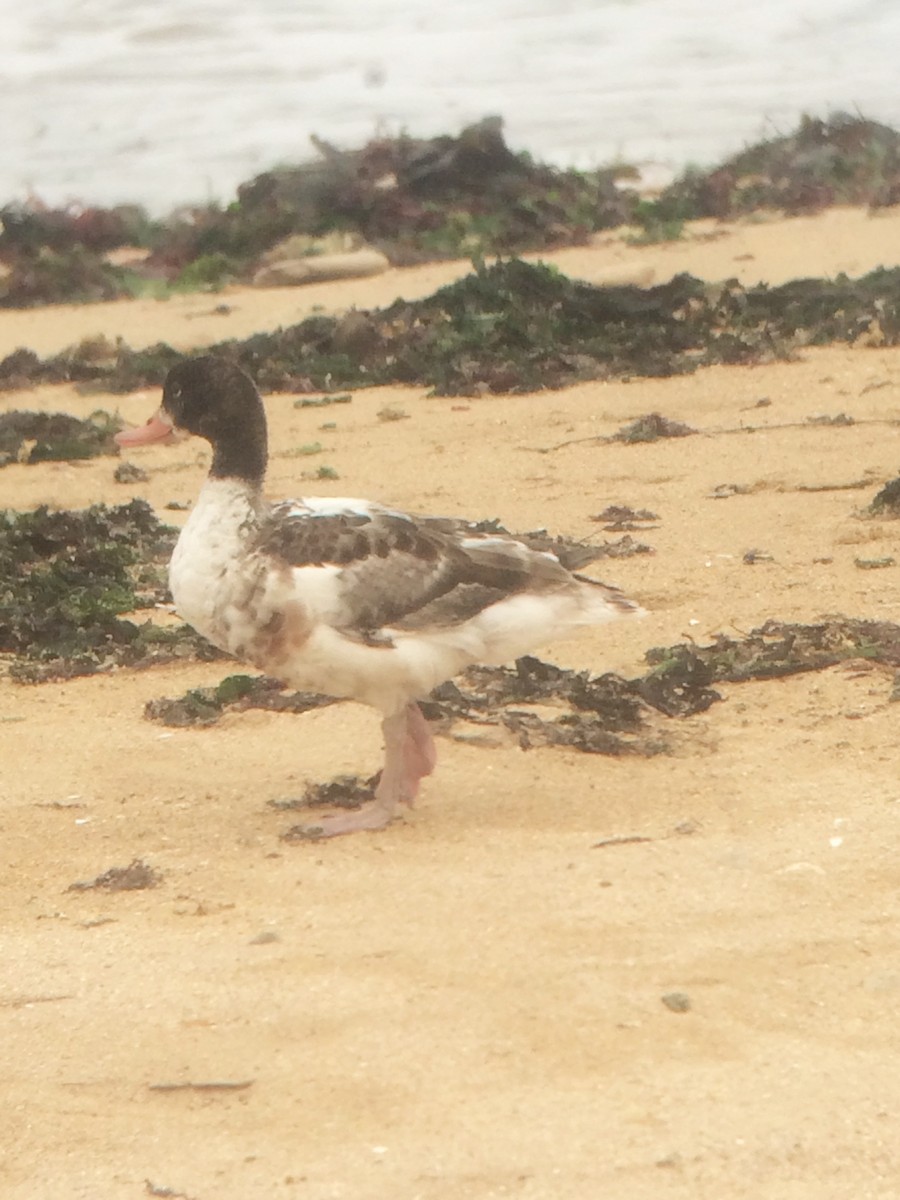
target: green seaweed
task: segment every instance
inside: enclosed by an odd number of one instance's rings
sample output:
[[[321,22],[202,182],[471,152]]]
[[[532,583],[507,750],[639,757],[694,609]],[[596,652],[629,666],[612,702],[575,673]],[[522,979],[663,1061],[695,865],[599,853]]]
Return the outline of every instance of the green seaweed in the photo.
[[[900,476],[891,480],[880,489],[873,498],[866,511],[868,515],[895,518],[900,516]]]
[[[792,214],[816,211],[832,205],[849,204],[879,207],[900,203],[900,135],[894,129],[859,116],[836,112],[824,120],[804,115],[795,131],[754,144],[709,171],[690,170],[663,192],[654,205],[655,220],[662,223],[685,216],[727,218],[769,208]]]
[[[414,384],[445,396],[555,389],[588,379],[664,376],[691,372],[704,365],[790,359],[800,347],[870,338],[884,347],[900,343],[900,268],[880,268],[854,281],[848,278],[795,280],[777,287],[746,287],[734,280],[714,286],[686,274],[654,287],[620,286],[600,287],[568,278],[550,266],[513,259],[489,265],[479,262],[472,273],[418,301],[398,300],[386,309],[335,317],[316,315],[288,328],[215,344],[207,349],[242,364],[265,391],[318,392],[382,384]],[[163,343],[134,352],[121,342],[99,353],[67,352],[43,361],[21,349],[0,362],[0,389],[70,379],[118,393],[160,384],[182,353]]]
[[[658,413],[649,413],[633,421],[611,436],[610,440],[631,444],[651,442],[668,438],[681,438],[697,433],[691,427],[664,417]]]
[[[633,245],[649,245],[679,240],[684,234],[685,222],[691,215],[686,199],[680,198],[672,203],[664,200],[640,199],[636,202],[631,220],[638,228],[638,232],[627,236],[626,241]]]
[[[115,469],[113,478],[115,482],[123,484],[129,484],[147,482],[149,478],[148,473],[142,468],[128,461],[123,461]]]
[[[83,459],[100,455],[115,455],[119,453],[114,441],[114,434],[123,427],[120,419],[102,411],[93,412],[85,421],[64,413],[47,413],[14,410],[0,415],[0,467],[16,462],[34,464],[41,462]]]
[[[91,673],[119,664],[134,665],[192,655],[215,657],[215,652],[188,627],[169,628],[131,621],[124,615],[166,600],[165,569],[177,532],[161,524],[144,501],[134,500],[117,508],[99,504],[82,511],[50,511],[45,505],[31,512],[0,510],[0,653],[8,658],[10,675],[24,683]]]
[[[489,117],[462,130],[457,136],[375,138],[360,149],[342,151],[314,137],[318,159],[263,172],[240,186],[232,203],[181,208],[164,221],[154,221],[134,205],[110,209],[73,205],[53,210],[36,201],[0,208],[0,259],[8,268],[0,284],[0,307],[217,289],[233,280],[251,279],[265,254],[284,239],[298,234],[312,239],[341,233],[377,246],[397,265],[448,257],[506,255],[583,243],[596,231],[624,226],[638,229],[628,240],[647,244],[683,236],[685,221],[701,217],[733,217],[772,207],[789,213],[814,211],[833,204],[891,205],[900,202],[900,133],[865,118],[838,113],[824,120],[805,116],[793,132],[752,145],[711,170],[688,169],[656,198],[641,197],[636,187],[640,173],[623,163],[590,171],[560,170],[507,147],[499,118]],[[126,246],[146,252],[126,266],[108,260],[109,253]]]
[[[151,221],[139,208],[50,210],[40,205],[8,205],[0,210],[0,257],[9,270],[0,284],[0,306],[21,306],[64,301],[84,301],[185,290],[214,290],[235,279],[250,279],[264,254],[283,239],[298,234],[315,237],[348,232],[381,248],[395,264],[487,253],[506,253],[583,243],[594,230],[621,224],[631,213],[633,198],[615,186],[620,167],[583,172],[542,165],[507,148],[499,119],[490,117],[463,130],[458,136],[377,138],[359,150],[341,151],[315,138],[319,159],[268,171],[239,186],[234,202],[181,209],[165,221]],[[131,246],[150,251],[144,260],[120,267],[105,258],[110,250]]]
[[[717,681],[744,682],[824,669],[857,656],[900,668],[900,625],[840,617],[814,625],[769,621],[743,638],[717,637],[711,645],[682,644],[647,651],[648,672],[635,679],[568,670],[528,655],[517,660],[513,668],[476,666],[440,686],[420,705],[427,718],[446,730],[460,719],[478,725],[502,726],[515,737],[523,751],[542,746],[561,746],[590,754],[653,756],[670,752],[669,742],[647,718],[655,711],[673,719],[703,713],[723,697],[709,685]],[[270,802],[279,812],[325,805],[355,808],[371,798],[377,779],[343,775],[324,783],[308,783],[301,797]],[[189,692],[180,700],[153,701],[144,711],[149,718],[166,720],[170,712],[179,714],[174,724],[213,724],[224,706],[217,698],[217,688]],[[290,827],[282,836],[285,841],[308,841],[312,835],[308,824]],[[567,710],[548,720],[527,707],[547,703]],[[246,706],[246,677],[240,677],[238,706]],[[314,706],[318,697],[300,694],[302,704],[295,712]],[[888,699],[895,702],[900,696],[899,671]],[[280,686],[264,679],[255,682],[263,689]]]
[[[58,251],[45,247],[34,255],[15,258],[9,266],[8,273],[0,282],[0,307],[25,308],[51,303],[83,303],[113,300],[129,295],[129,271],[112,265],[79,245]]]
[[[888,622],[841,617],[814,624],[788,623],[770,620],[744,637],[735,638],[719,635],[710,646],[682,645],[648,650],[646,658],[652,669],[646,678],[664,682],[703,673],[706,684],[718,681],[741,682],[753,679],[768,679],[828,668],[848,659],[860,657],[900,668],[900,625]]]
[[[216,724],[227,710],[241,711],[252,708],[281,712],[301,712],[335,703],[332,697],[302,692],[284,693],[284,683],[270,678],[236,674],[227,676],[216,686],[191,689],[177,698],[161,697],[147,702],[143,711],[146,718],[172,727],[205,726]]]

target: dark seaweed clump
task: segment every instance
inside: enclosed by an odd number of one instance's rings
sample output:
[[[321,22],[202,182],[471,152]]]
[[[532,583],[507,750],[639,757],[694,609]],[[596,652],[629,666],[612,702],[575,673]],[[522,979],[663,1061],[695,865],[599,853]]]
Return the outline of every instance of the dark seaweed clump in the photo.
[[[144,710],[144,717],[172,727],[203,726],[217,723],[225,711],[242,711],[251,708],[280,712],[298,713],[329,705],[335,702],[334,698],[319,694],[298,692],[285,693],[284,684],[275,679],[237,674],[227,676],[216,686],[190,689],[182,696],[174,699],[164,697],[148,701]]]
[[[60,210],[52,210],[33,202],[29,204],[9,204],[0,209],[0,259],[7,272],[0,284],[0,307],[31,307],[50,303],[93,302],[117,299],[133,293],[130,272],[105,260],[106,253],[121,246],[146,244],[152,225],[139,208],[127,206],[111,209],[75,206]]]
[[[500,118],[488,118],[462,130],[458,136],[377,138],[358,151],[342,151],[317,138],[318,161],[266,172],[239,187],[237,201],[215,218],[181,230],[180,254],[187,260],[219,253],[239,262],[251,261],[286,236],[299,232],[318,237],[335,230],[351,230],[383,250],[395,264],[483,253],[509,253],[584,242],[592,231],[618,225],[628,218],[633,206],[628,195],[615,187],[616,168],[590,172],[562,170],[534,162],[528,154],[514,152],[506,145]],[[178,241],[173,237],[163,253],[171,254]]]
[[[479,266],[469,275],[414,303],[400,300],[385,309],[335,316],[317,315],[287,329],[219,343],[208,349],[238,361],[266,391],[316,392],[392,383],[428,386],[441,395],[476,395],[488,392],[517,392],[563,387],[581,380],[681,374],[711,364],[760,362],[792,357],[798,346],[841,342],[895,345],[900,341],[900,268],[879,269],[854,281],[848,278],[796,280],[777,287],[744,287],[735,280],[713,286],[685,273],[658,287],[598,287],[569,278],[549,266],[514,260]],[[68,378],[89,381],[106,390],[123,392],[158,385],[181,354],[165,343],[135,352],[120,342],[103,355],[66,354],[25,363],[19,351],[0,362],[0,388],[20,385],[25,372],[31,384]]]
[[[524,749],[545,745],[565,746],[588,753],[653,755],[667,752],[667,741],[648,719],[654,712],[679,719],[704,712],[723,697],[711,686],[718,682],[740,683],[825,669],[856,657],[900,668],[900,624],[838,617],[818,624],[787,623],[771,620],[740,639],[720,635],[709,645],[681,644],[647,651],[648,672],[634,679],[565,669],[532,656],[520,657],[513,667],[472,666],[458,678],[440,685],[421,705],[427,718],[447,729],[460,719],[477,725],[502,726],[511,731]],[[211,724],[224,709],[244,707],[254,684],[265,694],[281,687],[275,682],[234,675],[224,680],[212,706],[179,723]],[[276,803],[283,809],[335,802],[353,806],[370,796],[373,780],[361,781],[355,775],[310,788],[301,800]],[[154,701],[144,709],[148,719],[164,720],[171,706],[181,704],[184,713],[196,704],[197,692],[189,692],[179,701]],[[300,693],[298,706],[291,695],[284,696],[284,710],[305,711],[316,698]],[[528,709],[539,704],[560,708],[560,716],[548,718]]]
[[[234,202],[181,209],[165,221],[154,221],[134,205],[108,209],[79,205],[53,210],[34,201],[0,207],[0,259],[7,271],[0,283],[0,306],[20,307],[66,301],[95,301],[146,293],[216,289],[231,281],[251,278],[265,253],[292,234],[316,239],[339,232],[378,246],[395,265],[451,257],[506,255],[582,243],[597,231],[627,225],[639,228],[635,240],[652,241],[680,237],[684,221],[700,217],[730,218],[768,207],[791,213],[814,211],[835,204],[891,205],[900,202],[900,134],[886,126],[844,113],[823,120],[805,116],[794,133],[757,143],[711,170],[688,170],[656,199],[643,199],[627,185],[640,173],[624,164],[593,171],[558,170],[507,147],[499,118],[488,118],[463,130],[458,136],[375,138],[360,150],[342,151],[314,137],[319,159],[265,172],[240,186]],[[116,262],[109,254],[126,247],[143,251],[131,262]]]
[[[900,666],[900,625],[889,622],[837,617],[817,624],[785,623],[771,620],[744,637],[734,639],[720,634],[710,646],[683,645],[651,649],[645,657],[653,670],[641,680],[642,694],[653,704],[647,690],[658,687],[666,689],[674,682],[700,677],[707,683],[719,681],[742,682],[753,679],[769,679],[827,668],[852,658],[862,658],[892,666]]]
[[[10,674],[25,682],[89,674],[116,664],[137,665],[195,654],[211,658],[215,654],[187,627],[165,628],[124,619],[122,615],[166,600],[165,569],[177,532],[161,524],[144,501],[134,500],[117,508],[99,504],[82,511],[51,511],[45,505],[32,512],[0,511],[0,654],[10,657]]]
[[[730,218],[763,209],[776,209],[792,215],[817,211],[833,205],[865,205],[881,207],[900,203],[900,134],[886,125],[838,112],[825,120],[805,116],[793,133],[763,141],[744,150],[710,171],[690,170],[663,192],[657,201],[645,205],[644,222],[703,217]]]
[[[118,451],[113,438],[122,425],[119,419],[101,411],[95,412],[85,421],[64,413],[49,413],[25,411],[13,411],[0,414],[0,467],[16,462],[34,463],[81,459],[102,455],[117,455]]]
[[[869,515],[883,517],[890,517],[894,518],[900,516],[900,476],[891,480],[880,489],[873,498],[868,507],[867,511]]]
[[[90,881],[80,881],[72,884],[65,890],[74,891],[101,890],[111,892],[142,890],[158,887],[162,880],[161,874],[141,859],[135,859],[126,867],[114,867],[109,869]]]
[[[610,440],[619,441],[629,444],[646,443],[668,438],[679,438],[692,435],[697,431],[684,424],[667,418],[658,413],[649,413],[628,424],[612,436]]]
[[[421,705],[428,719],[448,727],[460,719],[483,725],[502,725],[514,732],[523,748],[546,744],[571,746],[586,752],[618,755],[630,753],[655,754],[665,748],[659,738],[643,729],[648,708],[675,713],[676,705],[664,708],[666,696],[679,694],[680,714],[704,709],[718,697],[691,679],[669,675],[650,701],[641,694],[640,681],[629,681],[611,673],[600,676],[564,669],[531,656],[523,656],[511,667],[472,666],[456,681],[444,682]],[[284,695],[282,704],[247,700],[255,683],[264,700],[283,686],[274,681],[234,675],[222,681],[218,689],[191,690],[177,700],[159,699],[145,706],[145,718],[170,723],[168,714],[177,713],[175,724],[213,725],[223,711],[263,706],[283,711],[303,711],[331,700],[302,693]],[[561,708],[560,716],[549,721],[523,709],[536,704],[551,704]]]
[[[340,775],[325,783],[306,783],[302,796],[269,801],[270,806],[279,811],[288,811],[323,806],[352,809],[358,807],[371,798],[378,779],[378,774],[366,780],[354,775]],[[281,836],[287,841],[311,841],[308,827],[296,826]]]
[[[205,290],[251,276],[262,255],[288,236],[300,234],[315,238],[347,231],[383,250],[395,264],[488,253],[509,253],[583,243],[593,231],[622,224],[634,213],[634,197],[616,187],[616,178],[628,171],[619,167],[583,172],[542,165],[506,146],[499,118],[489,118],[463,130],[458,136],[377,138],[360,150],[343,151],[314,138],[319,160],[269,171],[242,184],[232,204],[200,206],[180,211],[166,221],[150,221],[140,209],[124,205],[110,210],[78,206],[52,211],[36,203],[0,208],[0,259],[9,271],[0,285],[0,306],[24,307],[49,302],[106,300],[162,286],[182,290]],[[105,256],[121,247],[143,247],[148,256],[129,265],[117,265]]]
[[[514,260],[484,267],[419,302],[398,301],[385,310],[353,315],[352,337],[345,344],[348,318],[315,317],[286,330],[220,345],[215,350],[231,355],[257,375],[263,388],[288,391],[387,383],[419,384],[446,395],[525,391],[562,387],[585,379],[681,374],[712,364],[757,362],[790,357],[798,345],[853,341],[866,336],[883,345],[895,345],[900,337],[900,269],[877,270],[859,279],[799,280],[776,287],[744,287],[735,281],[713,286],[686,274],[646,290],[635,286],[598,287],[571,279],[545,265]]]
[[[0,282],[0,307],[15,308],[28,308],[50,303],[93,303],[123,298],[131,294],[126,282],[129,277],[124,270],[108,263],[80,247],[73,247],[64,251],[45,250],[31,258],[20,257],[15,260],[6,279]],[[0,220],[6,220],[7,210],[3,210]]]
[[[719,635],[710,646],[683,644],[647,651],[648,672],[631,681],[611,673],[600,676],[565,669],[528,655],[517,660],[513,668],[475,666],[437,688],[421,705],[427,718],[447,729],[460,719],[477,725],[502,726],[514,735],[522,749],[544,746],[561,746],[592,754],[650,756],[669,752],[669,742],[648,718],[655,713],[682,718],[704,712],[723,697],[711,684],[776,678],[823,669],[857,657],[900,668],[900,625],[841,617],[814,625],[770,621],[741,639]],[[378,777],[339,776],[325,783],[310,783],[298,799],[271,802],[280,811],[327,805],[354,808],[371,798]],[[189,692],[181,701],[156,701],[145,709],[146,717],[157,720],[168,705],[193,704],[196,693]],[[210,724],[224,707],[240,706],[246,687],[242,685],[233,701],[219,704],[208,720],[201,711],[191,723]],[[288,841],[309,841],[310,827],[298,824],[281,835]],[[561,708],[560,716],[548,718],[528,709],[539,704]],[[898,699],[897,684],[888,698]],[[265,689],[272,685],[270,681],[257,681]]]
[[[641,530],[656,528],[660,516],[648,510],[635,510],[631,506],[614,504],[609,506],[601,512],[591,517],[592,520],[603,524],[604,531],[617,532]]]
[[[515,735],[523,750],[542,745],[568,746],[585,752],[619,756],[631,753],[649,755],[663,752],[666,744],[643,726],[646,707],[633,682],[610,673],[599,676],[564,669],[531,656],[523,656],[512,668],[475,666],[467,670],[458,683],[451,680],[437,688],[422,706],[428,719],[449,724],[460,719],[482,724],[501,724]],[[520,707],[536,704],[558,705],[564,709],[558,717],[547,719]]]

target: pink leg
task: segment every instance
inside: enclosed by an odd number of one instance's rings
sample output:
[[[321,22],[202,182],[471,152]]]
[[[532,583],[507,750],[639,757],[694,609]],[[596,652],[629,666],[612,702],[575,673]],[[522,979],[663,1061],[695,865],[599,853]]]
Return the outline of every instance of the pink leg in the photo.
[[[430,727],[417,703],[413,702],[408,705],[406,710],[407,732],[407,754],[410,773],[420,779],[431,774],[436,765],[437,757],[436,748]]]
[[[323,838],[364,830],[375,830],[385,827],[393,818],[399,805],[412,806],[417,793],[420,779],[433,771],[436,760],[436,753],[430,729],[418,706],[413,703],[400,712],[384,719],[382,726],[385,744],[385,759],[373,800],[362,805],[359,809],[326,815],[310,823],[306,828],[311,838]]]

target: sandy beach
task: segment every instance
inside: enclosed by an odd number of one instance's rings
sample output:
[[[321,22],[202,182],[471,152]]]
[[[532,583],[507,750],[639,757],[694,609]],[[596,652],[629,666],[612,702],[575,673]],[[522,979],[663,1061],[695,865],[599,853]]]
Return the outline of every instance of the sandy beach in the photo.
[[[207,729],[168,730],[143,718],[145,701],[222,679],[230,664],[184,664],[25,687],[0,679],[2,1030],[0,1192],[5,1200],[129,1200],[150,1195],[198,1200],[750,1200],[894,1200],[900,1192],[900,1056],[896,846],[900,828],[893,671],[862,659],[785,679],[718,686],[725,699],[700,715],[666,722],[669,755],[611,758],[557,748],[522,750],[510,739],[439,738],[440,764],[414,813],[384,832],[298,846],[279,839],[293,820],[267,803],[342,773],[370,773],[381,761],[378,714],[347,702],[298,716],[246,711]],[[600,563],[594,572],[635,596],[649,613],[540,649],[540,657],[572,668],[640,675],[648,648],[748,631],[769,619],[811,622],[828,615],[900,621],[900,565],[864,571],[857,562],[899,556],[897,523],[859,517],[880,486],[900,472],[900,350],[862,345],[800,350],[796,362],[714,368],[675,378],[587,384],[530,395],[451,400],[397,387],[359,391],[340,409],[296,409],[291,396],[266,397],[271,439],[270,495],[363,495],[416,511],[500,518],[507,528],[603,539],[594,515],[613,503],[658,513],[648,555]],[[586,247],[539,255],[575,278],[661,282],[678,272],[753,284],[898,265],[900,210],[833,209],[818,216],[690,225],[681,241],[642,247],[605,233]],[[0,355],[23,344],[45,355],[97,333],[141,346],[165,339],[184,351],[328,312],[426,295],[469,268],[444,262],[342,283],[2,313]],[[0,469],[0,509],[118,503],[140,495],[174,525],[199,489],[210,455],[199,441],[130,452],[148,482],[114,483],[115,458]],[[71,385],[0,394],[0,407],[87,414],[100,406],[138,423],[157,405],[157,394],[81,396]],[[592,440],[652,411],[693,426],[700,436],[637,446]],[[115,893],[67,888],[140,858],[162,875],[156,889]],[[317,440],[338,479],[309,484],[296,448]],[[386,405],[404,410],[408,420],[379,420]],[[853,423],[813,423],[845,413]]]

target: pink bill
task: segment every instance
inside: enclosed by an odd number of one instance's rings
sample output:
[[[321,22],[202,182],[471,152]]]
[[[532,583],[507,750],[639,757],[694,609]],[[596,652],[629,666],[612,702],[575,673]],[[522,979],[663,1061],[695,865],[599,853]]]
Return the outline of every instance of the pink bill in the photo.
[[[162,410],[158,410],[144,425],[133,429],[123,431],[115,435],[115,440],[119,446],[128,447],[163,442],[173,434],[173,427],[171,421],[163,414]]]

